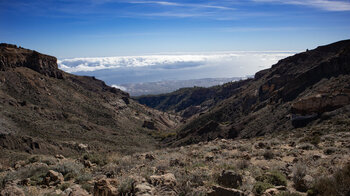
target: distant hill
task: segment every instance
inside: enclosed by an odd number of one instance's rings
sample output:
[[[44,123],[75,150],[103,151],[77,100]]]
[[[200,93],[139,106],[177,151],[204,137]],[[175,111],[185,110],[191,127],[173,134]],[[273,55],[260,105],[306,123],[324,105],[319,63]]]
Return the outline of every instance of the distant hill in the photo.
[[[168,93],[175,91],[181,88],[196,87],[210,87],[218,85],[221,85],[228,82],[236,81],[241,79],[243,78],[238,77],[235,77],[231,78],[208,78],[188,80],[170,80],[154,82],[134,83],[122,84],[116,87],[118,88],[118,87],[127,92],[132,96],[153,95]]]
[[[94,150],[110,151],[112,150],[124,153],[154,149],[159,143],[150,135],[170,129],[176,126],[178,121],[177,116],[165,115],[161,112],[145,107],[130,99],[129,94],[115,88],[108,86],[103,82],[92,77],[77,76],[63,72],[57,68],[57,58],[50,56],[44,55],[34,51],[7,44],[0,44],[0,151],[6,151],[51,154],[55,153],[66,154],[81,154],[79,144]]]
[[[179,145],[188,144],[220,138],[227,138],[261,136],[268,133],[308,126],[322,126],[326,119],[344,118],[340,115],[350,115],[349,107],[350,101],[350,40],[345,40],[304,52],[281,60],[270,68],[256,73],[254,78],[209,88],[189,88],[176,91],[172,93],[155,96],[146,96],[136,99],[141,103],[160,110],[178,112],[183,116],[189,118],[186,123],[178,132],[177,136],[170,140],[173,145]]]

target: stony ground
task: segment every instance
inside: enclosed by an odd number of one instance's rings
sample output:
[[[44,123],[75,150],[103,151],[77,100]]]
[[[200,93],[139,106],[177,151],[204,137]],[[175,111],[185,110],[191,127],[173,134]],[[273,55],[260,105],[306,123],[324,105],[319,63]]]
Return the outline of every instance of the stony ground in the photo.
[[[19,161],[9,166],[1,166],[1,195],[119,195],[260,195],[350,195],[350,131],[345,129],[337,132],[330,132],[313,129],[297,129],[292,132],[250,139],[230,140],[222,139],[176,148],[167,148],[147,153],[124,156],[113,153],[105,155],[86,151],[81,157],[67,158],[59,155],[53,156],[33,156],[28,159]]]

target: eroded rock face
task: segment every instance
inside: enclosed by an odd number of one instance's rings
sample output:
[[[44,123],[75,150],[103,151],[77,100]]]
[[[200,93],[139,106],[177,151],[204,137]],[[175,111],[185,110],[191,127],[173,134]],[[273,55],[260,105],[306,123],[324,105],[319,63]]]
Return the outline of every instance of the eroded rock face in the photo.
[[[150,176],[150,180],[151,184],[153,184],[155,186],[162,185],[170,187],[172,187],[176,186],[176,179],[174,175],[175,174],[169,173],[162,175],[156,175]]]
[[[61,79],[63,78],[62,71],[58,70],[57,60],[55,57],[47,55],[41,54],[35,51],[22,48],[18,48],[17,46],[9,44],[0,44],[0,71],[4,71],[12,68],[21,67],[26,67],[33,70],[45,75],[48,76]]]
[[[64,180],[63,175],[61,173],[51,170],[49,170],[44,180],[44,183],[49,186],[52,185],[56,185],[61,184]]]
[[[96,182],[95,182],[93,194],[95,196],[117,196],[119,193],[117,188],[118,184],[118,181],[115,179],[101,179]]]
[[[292,111],[293,113],[306,114],[310,114],[314,113],[321,114],[321,113],[334,110],[344,106],[350,104],[350,94],[340,93],[338,94],[318,94],[299,100],[296,102],[292,104]]]
[[[156,175],[150,176],[149,183],[153,185],[155,188],[156,195],[162,196],[160,195],[174,196],[178,195],[175,189],[176,189],[177,181],[174,175],[175,174],[169,173],[162,175]]]

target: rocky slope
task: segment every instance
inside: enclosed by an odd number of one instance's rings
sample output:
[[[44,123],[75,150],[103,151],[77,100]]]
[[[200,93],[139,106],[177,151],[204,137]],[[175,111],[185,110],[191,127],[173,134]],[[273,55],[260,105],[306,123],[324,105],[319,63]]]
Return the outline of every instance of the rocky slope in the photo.
[[[68,74],[58,69],[55,57],[44,55],[34,51],[7,44],[0,44],[0,142],[1,160],[7,162],[9,157],[20,156],[26,156],[26,153],[45,154],[59,154],[70,155],[81,154],[86,148],[98,151],[116,151],[127,153],[155,149],[159,142],[153,136],[167,133],[166,131],[174,128],[178,122],[178,117],[154,110],[143,106],[130,99],[129,95],[115,88],[109,87],[103,82],[92,77],[84,77]],[[149,124],[153,126],[143,126]]]
[[[182,127],[171,143],[175,145],[188,144],[220,138],[228,138],[260,136],[270,132],[277,132],[283,130],[291,130],[297,127],[312,126],[321,122],[328,114],[326,113],[350,104],[350,40],[345,40],[298,54],[279,61],[269,69],[258,72],[253,79],[231,83],[214,88],[188,89],[164,95],[138,98],[139,102],[155,108],[167,111],[174,110],[187,117],[195,114],[195,118],[190,118],[189,122]],[[235,88],[226,88],[229,86],[235,86]]]
[[[22,160],[18,160],[11,166],[3,166],[0,170],[0,190],[0,195],[56,195],[69,196],[74,195],[85,196],[89,195],[100,196],[119,196],[123,195],[150,196],[204,195],[213,196],[251,196],[258,195],[271,196],[275,195],[280,196],[345,196],[350,194],[350,130],[333,129],[340,123],[330,120],[326,120],[324,125],[312,128],[300,128],[290,131],[248,139],[217,139],[212,141],[173,148],[166,148],[145,153],[136,153],[132,155],[123,156],[115,152],[104,154],[86,154],[74,159],[61,156],[52,156],[34,155]],[[347,119],[346,123],[350,125],[350,120]]]
[[[233,195],[246,196],[262,195],[295,196],[305,195],[312,196],[346,196],[350,194],[350,101],[350,66],[350,39],[325,46],[281,60],[270,69],[259,72],[251,79],[227,84],[207,89],[203,88],[186,89],[172,94],[156,97],[155,107],[162,106],[164,110],[177,112],[186,117],[187,123],[174,135],[175,125],[180,125],[178,116],[148,108],[137,103],[125,93],[91,77],[81,77],[65,73],[57,69],[56,59],[33,51],[6,44],[0,44],[0,196],[18,195],[107,196],[133,195],[138,196],[192,195],[229,196]],[[155,149],[159,143],[159,138],[173,146]],[[147,98],[151,103],[154,98]]]

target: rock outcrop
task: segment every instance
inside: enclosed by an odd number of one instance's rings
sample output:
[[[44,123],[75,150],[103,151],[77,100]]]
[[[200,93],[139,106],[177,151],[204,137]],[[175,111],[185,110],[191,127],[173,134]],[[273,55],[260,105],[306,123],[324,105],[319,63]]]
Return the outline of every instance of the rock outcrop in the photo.
[[[118,191],[118,181],[114,179],[101,179],[96,182],[95,183],[93,193],[94,196],[118,196],[119,192]]]
[[[42,54],[35,51],[22,48],[15,45],[1,43],[0,46],[0,70],[3,71],[7,70],[11,68],[22,67],[26,67],[33,70],[45,75],[56,78],[61,79],[63,78],[63,74],[61,70],[58,69],[57,60],[55,57]]]

